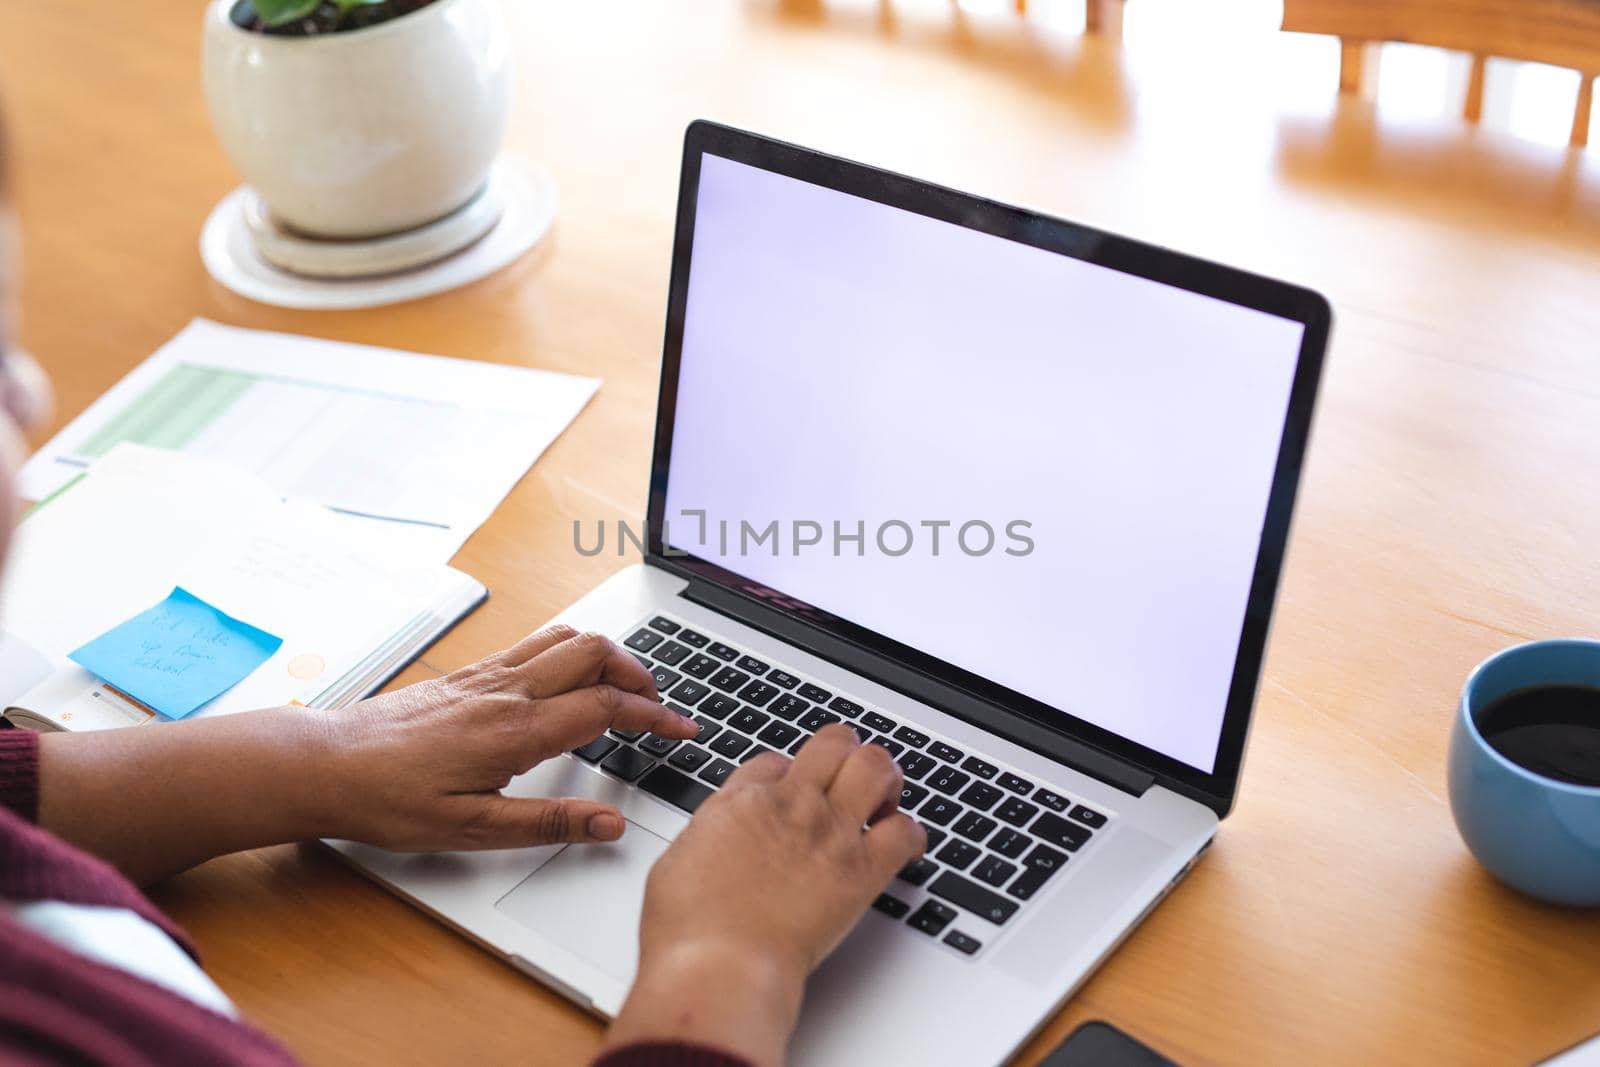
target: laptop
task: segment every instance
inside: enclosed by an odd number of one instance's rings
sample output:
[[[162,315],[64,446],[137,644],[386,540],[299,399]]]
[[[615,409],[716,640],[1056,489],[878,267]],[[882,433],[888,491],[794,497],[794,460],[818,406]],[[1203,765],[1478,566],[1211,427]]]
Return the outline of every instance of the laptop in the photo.
[[[605,1017],[619,1010],[637,966],[637,926],[647,872],[700,805],[755,753],[797,751],[821,726],[841,720],[893,754],[906,773],[901,805],[929,829],[927,856],[905,868],[813,978],[791,1052],[793,1063],[1000,1064],[1031,1036],[1198,861],[1234,800],[1330,323],[1328,303],[1309,290],[705,121],[686,131],[647,518],[621,535],[643,541],[643,560],[620,571],[554,620],[613,635],[651,669],[664,699],[702,723],[692,743],[613,732],[514,781],[514,795],[579,795],[617,805],[631,823],[620,842],[420,857],[334,842],[363,871],[586,1009]],[[617,551],[615,521],[578,530],[579,551]]]

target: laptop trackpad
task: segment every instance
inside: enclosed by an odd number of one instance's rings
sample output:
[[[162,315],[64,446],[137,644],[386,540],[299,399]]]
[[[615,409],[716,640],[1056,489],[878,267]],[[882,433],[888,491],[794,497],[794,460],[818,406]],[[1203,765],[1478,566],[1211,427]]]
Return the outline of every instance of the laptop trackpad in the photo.
[[[639,922],[647,874],[670,842],[629,820],[623,838],[609,844],[571,844],[543,864],[497,903],[496,908],[555,944],[583,958],[624,985],[631,983],[637,966]]]

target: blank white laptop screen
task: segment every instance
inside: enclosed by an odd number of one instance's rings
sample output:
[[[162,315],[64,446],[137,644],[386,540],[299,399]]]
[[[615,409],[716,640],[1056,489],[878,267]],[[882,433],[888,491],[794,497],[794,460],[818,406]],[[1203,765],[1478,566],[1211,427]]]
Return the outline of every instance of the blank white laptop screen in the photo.
[[[1303,329],[1300,324],[707,154],[702,157],[665,511],[668,544],[1210,773],[1214,762]]]

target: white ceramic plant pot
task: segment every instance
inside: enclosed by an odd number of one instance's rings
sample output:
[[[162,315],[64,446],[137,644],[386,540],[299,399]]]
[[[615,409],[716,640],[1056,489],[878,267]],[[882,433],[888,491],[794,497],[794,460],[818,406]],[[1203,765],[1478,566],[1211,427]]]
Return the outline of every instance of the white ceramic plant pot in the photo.
[[[448,215],[470,200],[483,186],[503,139],[510,94],[510,64],[505,30],[497,0],[441,0],[393,20],[357,30],[310,37],[271,36],[240,28],[229,15],[238,0],[212,0],[205,15],[203,66],[207,102],[221,145],[245,180],[259,193],[276,219],[301,232],[319,237],[360,238],[405,231]]]

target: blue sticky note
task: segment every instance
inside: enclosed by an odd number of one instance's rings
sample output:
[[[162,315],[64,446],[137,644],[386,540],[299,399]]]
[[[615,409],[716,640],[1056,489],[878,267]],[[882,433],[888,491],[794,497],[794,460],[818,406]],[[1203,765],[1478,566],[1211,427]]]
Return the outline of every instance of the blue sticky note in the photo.
[[[71,659],[110,685],[171,719],[183,718],[242,680],[281,647],[281,639],[225,614],[181,588],[174,588],[166,599],[70,653]]]

